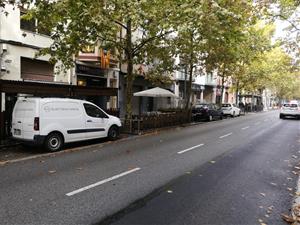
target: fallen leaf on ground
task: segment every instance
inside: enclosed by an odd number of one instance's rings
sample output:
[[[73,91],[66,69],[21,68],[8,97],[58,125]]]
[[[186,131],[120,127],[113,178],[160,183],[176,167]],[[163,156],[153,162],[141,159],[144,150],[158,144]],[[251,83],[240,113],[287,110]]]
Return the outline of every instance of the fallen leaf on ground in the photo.
[[[270,183],[271,185],[276,186],[278,185],[275,183]]]
[[[267,210],[267,214],[271,214],[272,212],[273,211]]]
[[[259,223],[263,223],[263,220],[262,219],[258,219]]]
[[[296,155],[292,155],[293,158],[297,159],[298,157]]]
[[[300,196],[300,192],[295,192],[296,197],[297,196]]]
[[[298,173],[296,171],[292,171],[293,174],[297,175]]]
[[[260,210],[261,209],[265,208],[263,206],[259,206]]]
[[[292,217],[286,214],[281,214],[282,219],[287,222],[290,223],[294,223],[295,221]]]
[[[300,170],[300,167],[296,166],[293,168]]]
[[[215,163],[217,162],[215,161],[210,161],[210,163],[214,164]]]
[[[47,172],[51,173],[49,174],[56,173],[56,170],[51,170]]]
[[[270,216],[266,214],[265,217],[267,218],[271,217]]]
[[[260,196],[261,194],[264,198],[266,195],[265,193],[260,193]]]
[[[289,180],[292,180],[292,178],[290,177],[286,178]]]
[[[189,171],[187,171],[186,174],[191,174],[191,172]]]
[[[173,193],[173,191],[171,190],[167,190],[167,193]]]
[[[292,210],[294,214],[297,218],[297,221],[299,219],[300,215],[300,205],[297,205],[293,207]]]
[[[287,190],[289,191],[293,191],[293,188],[288,187]]]
[[[42,160],[41,159],[40,163],[44,163],[46,161]]]

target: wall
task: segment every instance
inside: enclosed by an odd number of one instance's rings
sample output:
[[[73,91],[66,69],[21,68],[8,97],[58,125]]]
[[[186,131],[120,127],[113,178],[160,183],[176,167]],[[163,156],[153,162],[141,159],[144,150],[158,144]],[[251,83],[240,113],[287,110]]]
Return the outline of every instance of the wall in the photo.
[[[1,64],[5,67],[6,71],[1,73],[0,79],[21,80],[21,57],[24,57],[33,59],[38,51],[36,48],[43,48],[51,46],[52,41],[50,37],[45,35],[38,34],[33,32],[22,30],[20,28],[20,10],[18,9],[13,10],[12,6],[7,5],[5,9],[8,13],[7,17],[2,13],[0,13],[0,40],[3,42],[8,41],[15,42],[15,44],[5,44],[8,50],[2,53],[2,60]],[[66,72],[60,72],[55,76],[54,81],[59,82],[68,83],[70,80],[70,71]],[[47,61],[49,60],[49,56],[43,56],[36,59],[40,60]],[[24,45],[22,46],[16,46],[18,45]]]

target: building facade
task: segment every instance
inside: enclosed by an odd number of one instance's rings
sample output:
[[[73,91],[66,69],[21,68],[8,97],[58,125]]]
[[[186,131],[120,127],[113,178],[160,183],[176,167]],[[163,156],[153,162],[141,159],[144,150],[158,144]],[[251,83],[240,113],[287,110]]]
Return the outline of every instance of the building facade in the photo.
[[[76,66],[72,69],[65,71],[59,70],[60,63],[54,65],[49,62],[49,55],[37,57],[36,56],[40,49],[50,47],[52,42],[50,36],[50,32],[45,29],[37,29],[38,21],[34,19],[30,20],[23,20],[22,15],[26,12],[18,8],[14,8],[10,5],[6,5],[5,10],[7,14],[1,12],[0,15],[0,108],[0,140],[10,135],[10,131],[12,112],[14,104],[19,96],[31,96],[70,97],[91,100],[105,109],[113,107],[117,107],[117,98],[118,76],[114,71],[108,69],[103,69],[98,66],[100,63],[91,66],[84,60],[80,59],[76,60]],[[97,57],[92,59],[101,61]]]

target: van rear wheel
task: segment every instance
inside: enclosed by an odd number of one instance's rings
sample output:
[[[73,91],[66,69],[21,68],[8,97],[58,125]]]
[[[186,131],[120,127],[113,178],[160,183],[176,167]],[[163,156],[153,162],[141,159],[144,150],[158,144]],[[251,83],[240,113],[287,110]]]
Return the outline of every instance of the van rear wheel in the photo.
[[[58,133],[50,133],[47,137],[45,141],[45,146],[48,151],[52,152],[59,151],[62,147],[64,143],[62,135]]]
[[[110,127],[110,128],[108,132],[108,138],[111,140],[116,140],[119,136],[119,128],[117,126],[114,126]]]

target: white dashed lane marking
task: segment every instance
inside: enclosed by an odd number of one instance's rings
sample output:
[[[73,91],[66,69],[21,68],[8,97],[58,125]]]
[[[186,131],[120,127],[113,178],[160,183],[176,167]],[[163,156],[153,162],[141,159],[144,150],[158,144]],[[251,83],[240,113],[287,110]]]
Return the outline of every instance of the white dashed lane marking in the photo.
[[[201,144],[194,146],[184,150],[177,152],[178,154],[182,154],[195,149],[200,147],[204,145],[205,144]]]
[[[221,139],[222,139],[231,135],[233,134],[231,133],[227,133],[229,134],[226,134],[222,136],[218,137]]]
[[[68,197],[69,195],[69,197],[79,193],[95,187],[117,179],[127,175],[131,173],[135,172],[141,169],[142,168],[134,168],[134,169],[127,171],[117,175],[111,177],[98,182],[84,187],[73,191],[66,194]]]

